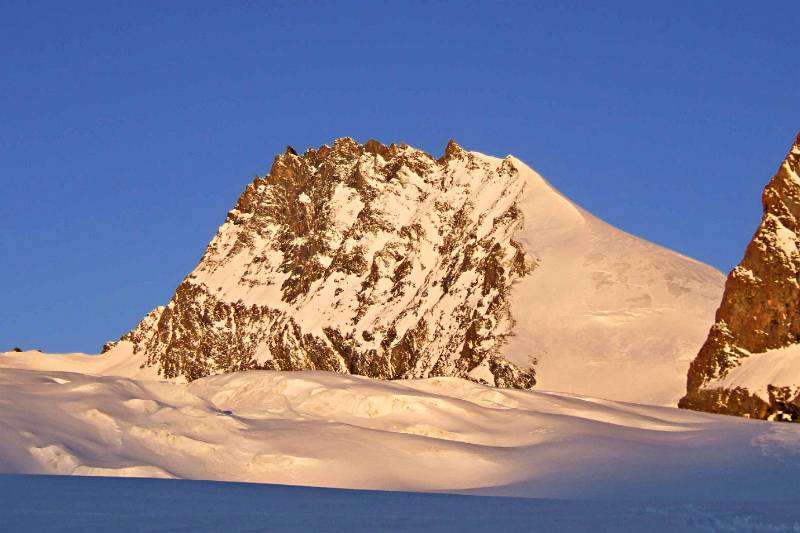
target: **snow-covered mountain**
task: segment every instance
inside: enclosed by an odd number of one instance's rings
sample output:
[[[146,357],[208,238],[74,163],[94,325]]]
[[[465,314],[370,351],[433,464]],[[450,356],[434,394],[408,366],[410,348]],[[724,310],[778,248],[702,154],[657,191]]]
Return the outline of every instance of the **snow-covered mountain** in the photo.
[[[679,402],[682,407],[713,412],[783,420],[800,421],[800,236],[800,134],[777,172],[767,185],[763,194],[763,217],[740,263],[729,274],[715,322],[702,348],[690,368],[686,396]]]
[[[463,150],[452,140],[439,160],[407,145],[361,144],[346,138],[298,156],[291,148],[276,158],[268,175],[256,178],[246,189],[207,248],[197,267],[185,278],[166,307],[157,308],[110,349],[105,358],[130,359],[168,378],[192,380],[208,375],[247,369],[320,369],[386,379],[458,376],[501,387],[542,388],[638,402],[674,404],[683,393],[686,368],[705,337],[722,290],[723,276],[714,269],[613,228],[570,202],[534,171],[513,156],[501,159]]]

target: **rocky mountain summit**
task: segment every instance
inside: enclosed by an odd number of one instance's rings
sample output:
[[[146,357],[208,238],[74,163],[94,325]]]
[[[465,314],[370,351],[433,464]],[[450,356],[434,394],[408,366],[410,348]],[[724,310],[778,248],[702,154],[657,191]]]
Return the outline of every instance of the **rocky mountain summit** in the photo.
[[[800,252],[798,248],[800,227],[800,134],[786,158],[763,192],[763,217],[740,262],[728,275],[721,304],[716,314],[716,321],[688,373],[687,393],[680,403],[681,407],[718,413],[784,420],[800,420]]]
[[[721,291],[722,276],[713,269],[615,229],[572,204],[529,167],[511,155],[503,159],[466,151],[451,140],[440,159],[403,144],[384,145],[372,139],[364,144],[345,138],[298,155],[292,148],[276,157],[268,174],[250,183],[208,246],[197,267],[183,281],[168,304],[151,312],[130,333],[103,348],[107,358],[131,357],[167,378],[193,380],[207,375],[249,369],[320,369],[387,379],[452,375],[500,387],[530,388],[539,382],[544,387],[624,399],[677,400],[686,365],[699,346]]]

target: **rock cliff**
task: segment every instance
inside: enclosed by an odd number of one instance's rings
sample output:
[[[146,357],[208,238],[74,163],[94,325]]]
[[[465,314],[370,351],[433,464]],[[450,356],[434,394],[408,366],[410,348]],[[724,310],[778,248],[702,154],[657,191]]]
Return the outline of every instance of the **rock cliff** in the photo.
[[[686,395],[680,402],[681,407],[718,413],[796,421],[800,412],[800,353],[794,349],[800,342],[800,255],[798,248],[800,225],[800,135],[775,175],[766,186],[762,195],[763,217],[740,262],[728,276],[723,297],[707,339],[689,369]]]

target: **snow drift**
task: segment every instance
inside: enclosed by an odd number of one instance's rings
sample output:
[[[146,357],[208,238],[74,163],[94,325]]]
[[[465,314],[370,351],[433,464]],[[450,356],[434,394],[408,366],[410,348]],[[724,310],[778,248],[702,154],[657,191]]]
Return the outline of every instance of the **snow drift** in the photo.
[[[792,494],[800,468],[800,427],[781,425],[665,408],[641,406],[563,394],[492,388],[454,377],[392,382],[326,372],[253,371],[202,378],[189,385],[74,373],[0,368],[0,472],[17,473],[165,477],[392,490],[441,491],[570,498],[701,500],[739,499],[762,502]]]

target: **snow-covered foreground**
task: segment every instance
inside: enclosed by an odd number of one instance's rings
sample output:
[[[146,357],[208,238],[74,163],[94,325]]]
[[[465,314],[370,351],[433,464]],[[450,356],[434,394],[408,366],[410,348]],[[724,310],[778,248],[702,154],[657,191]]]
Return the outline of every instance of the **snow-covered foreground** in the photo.
[[[437,491],[556,498],[657,501],[782,501],[795,498],[800,471],[800,427],[657,407],[635,405],[552,393],[496,389],[454,378],[388,382],[332,373],[256,371],[208,377],[186,385],[66,372],[0,368],[0,472],[17,473],[168,477],[367,489]]]
[[[0,528],[6,531],[38,533],[100,531],[130,532],[187,531],[193,532],[326,531],[368,532],[383,531],[554,531],[583,532],[627,531],[676,532],[742,531],[787,532],[800,530],[800,507],[790,502],[747,504],[636,502],[602,502],[468,496],[394,492],[378,492],[196,481],[0,475]]]

